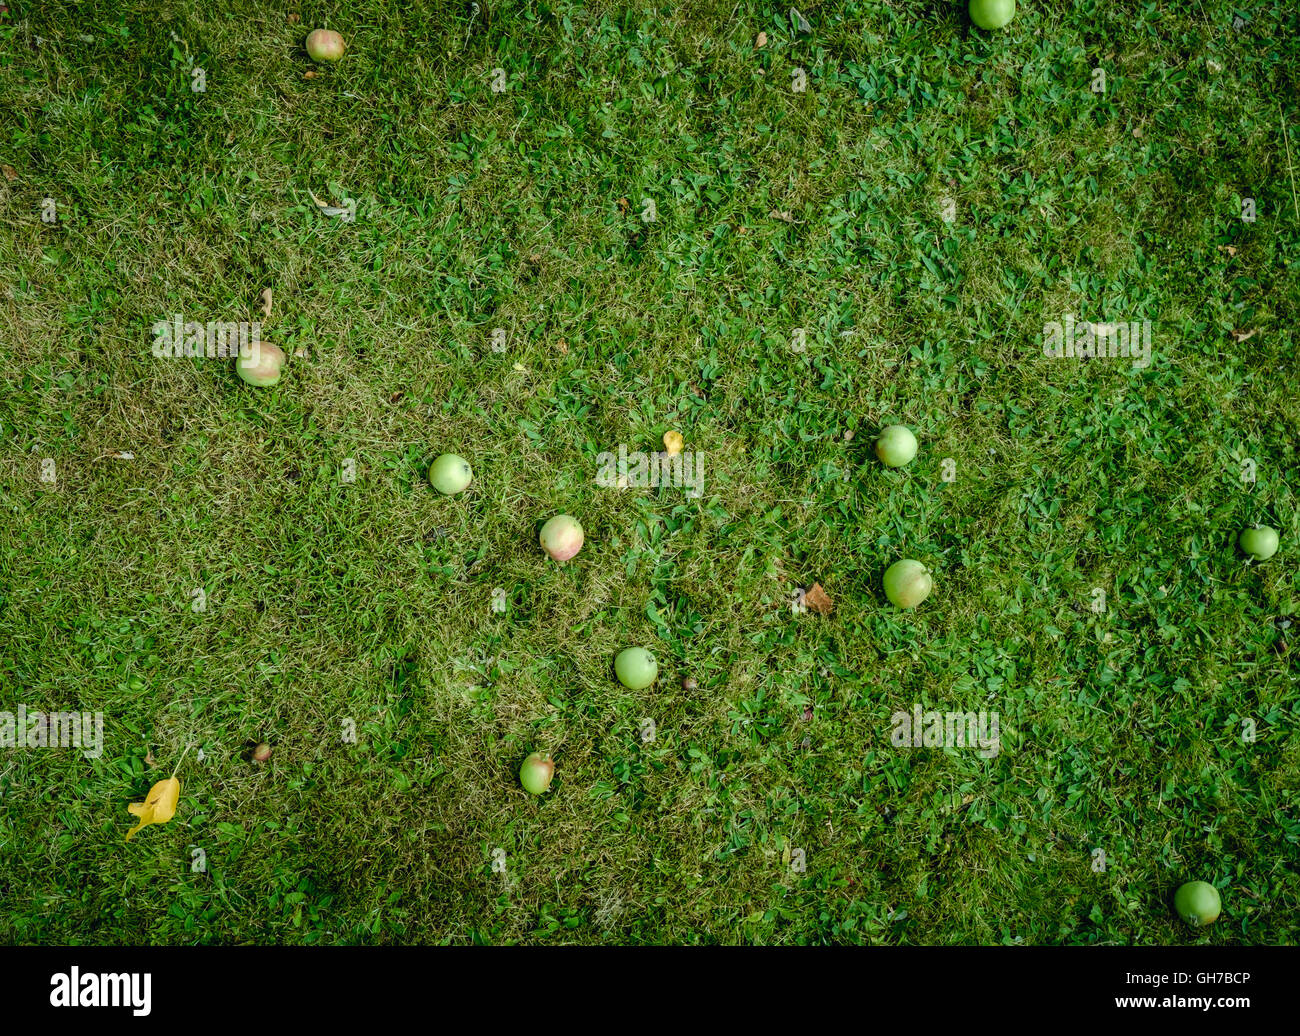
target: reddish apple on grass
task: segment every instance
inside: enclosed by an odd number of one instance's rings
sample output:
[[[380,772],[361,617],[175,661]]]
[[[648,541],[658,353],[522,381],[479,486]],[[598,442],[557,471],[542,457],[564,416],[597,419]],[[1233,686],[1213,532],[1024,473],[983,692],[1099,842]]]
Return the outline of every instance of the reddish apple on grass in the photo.
[[[575,518],[561,513],[549,519],[542,527],[539,538],[541,545],[550,557],[557,561],[567,561],[578,553],[584,543],[584,535],[582,527]]]
[[[278,347],[268,342],[254,341],[247,354],[241,352],[236,360],[235,369],[240,378],[247,383],[259,387],[268,387],[274,385],[280,380],[282,367],[286,359],[284,352]]]
[[[345,48],[345,43],[342,36],[335,31],[323,29],[315,29],[308,36],[306,42],[306,48],[308,55],[316,62],[336,62],[342,58]]]
[[[521,783],[525,790],[534,795],[540,795],[548,790],[554,775],[554,763],[549,755],[538,752],[534,752],[527,757],[522,765],[519,776]]]

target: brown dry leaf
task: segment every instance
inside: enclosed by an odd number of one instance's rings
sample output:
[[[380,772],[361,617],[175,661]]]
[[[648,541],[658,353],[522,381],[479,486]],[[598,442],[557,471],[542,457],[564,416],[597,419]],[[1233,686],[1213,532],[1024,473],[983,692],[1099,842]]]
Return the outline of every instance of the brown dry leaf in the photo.
[[[776,219],[789,223],[794,223],[794,218],[791,212],[787,210],[777,210],[775,208],[769,212],[769,216]]]
[[[1240,329],[1234,329],[1231,333],[1235,341],[1239,343],[1247,341],[1257,333],[1257,329],[1252,329],[1248,331]]]
[[[16,171],[12,166],[6,164],[1,166],[0,167],[0,171],[2,171],[5,178],[10,181],[17,179],[18,175]]]
[[[761,31],[757,36],[755,44],[757,49],[761,49],[765,47],[768,41],[767,33]]]
[[[566,339],[560,338],[555,344],[556,350],[562,355],[567,355],[569,350],[569,346]]]
[[[309,356],[308,348],[300,346],[294,350],[294,356],[298,358],[305,358]]]
[[[262,309],[262,314],[264,318],[269,320],[271,316],[273,296],[272,289],[268,287],[261,292],[259,299]]]
[[[819,614],[824,615],[830,614],[834,607],[834,602],[821,587],[819,583],[815,583],[812,588],[804,594],[803,602],[806,606]]]
[[[1229,257],[1235,257],[1238,250],[1235,246],[1227,245],[1221,245],[1217,247],[1219,251],[1226,252]]]
[[[392,393],[389,399],[390,404],[395,404],[404,397],[404,392],[399,390]]]
[[[297,24],[300,20],[300,15],[297,13],[288,13],[287,19],[289,24]]]
[[[742,225],[737,228],[737,232],[738,236],[744,236],[748,234],[748,228]]]
[[[317,77],[317,72],[314,70],[308,70],[303,73],[303,79],[313,79]]]
[[[144,760],[145,764],[150,767],[154,767],[157,765],[151,747],[148,751]]]
[[[619,209],[625,214],[630,210],[630,203],[626,197],[620,197],[617,202]]]

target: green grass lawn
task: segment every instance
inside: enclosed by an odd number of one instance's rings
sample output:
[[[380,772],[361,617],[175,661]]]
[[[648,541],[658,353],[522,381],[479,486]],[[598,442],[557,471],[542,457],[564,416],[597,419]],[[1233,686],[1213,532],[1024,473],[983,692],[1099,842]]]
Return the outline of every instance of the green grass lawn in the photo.
[[[236,4],[7,0],[0,42],[0,710],[103,712],[103,750],[0,748],[0,941],[7,943],[1293,943],[1300,906],[1300,621],[1297,610],[1300,246],[1300,14],[1292,0],[1024,3],[1005,31],[973,30],[963,1],[854,0],[801,7],[812,32],[800,33],[786,6],[731,0],[626,8],[610,3]],[[154,324],[253,321],[292,357],[274,388],[244,385],[228,360],[152,356]],[[702,491],[600,485],[600,454],[658,450],[673,429],[703,464]],[[913,709],[998,714],[1001,750],[895,747],[890,716]],[[1150,320],[1151,363],[1044,356],[1045,325]],[[1224,913],[1210,930],[1191,930],[1171,910],[1174,888],[1196,878],[1219,886]],[[132,804],[180,764],[176,818],[125,840]],[[925,562],[935,589],[915,611],[888,604],[881,576],[900,557]],[[564,565],[539,549],[538,526],[559,511],[581,519],[587,544]],[[632,691],[612,678],[613,655],[633,644],[656,653],[658,682]],[[872,452],[878,430],[896,422],[917,432],[917,459],[890,470]],[[474,465],[470,489],[444,498],[428,484],[429,462],[450,451]],[[302,41],[319,24],[342,31],[349,49],[338,65],[312,65]],[[555,783],[539,798],[519,787],[519,764],[533,750],[555,756]],[[1249,565],[1234,541],[1256,521],[1281,532],[1277,556]],[[827,615],[793,606],[817,582],[835,603]]]

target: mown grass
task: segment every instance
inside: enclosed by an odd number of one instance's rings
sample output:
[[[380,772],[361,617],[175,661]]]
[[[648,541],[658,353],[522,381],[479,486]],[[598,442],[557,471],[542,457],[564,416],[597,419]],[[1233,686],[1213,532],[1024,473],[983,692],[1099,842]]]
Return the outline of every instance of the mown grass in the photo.
[[[813,34],[794,34],[786,8],[753,3],[493,5],[489,18],[458,4],[223,5],[17,1],[0,30],[0,371],[0,708],[102,710],[105,752],[0,750],[0,938],[7,942],[1292,943],[1300,897],[1296,662],[1297,205],[1294,190],[1300,17],[1291,3],[1025,3],[1007,32],[974,32],[959,2],[851,2],[804,7]],[[253,320],[265,287],[275,294],[264,335],[297,356],[274,389],[245,387],[222,361],[154,359],[149,330],[157,320]],[[1153,365],[1045,359],[1042,327],[1064,315],[1153,322]],[[705,458],[705,492],[600,488],[594,479],[602,450],[654,450],[670,428]],[[889,716],[913,704],[1000,713],[1003,752],[894,749]],[[187,746],[177,818],[124,843],[128,805],[172,770]],[[899,556],[932,566],[936,591],[915,613],[887,605],[880,575]],[[1195,878],[1221,887],[1225,914],[1209,932],[1192,933],[1171,912],[1172,889]],[[536,546],[538,523],[560,510],[581,517],[588,542],[575,562],[556,566]],[[922,451],[908,468],[885,470],[870,452],[875,431],[897,421],[918,431]],[[634,643],[657,652],[661,678],[639,693],[611,679],[612,655]],[[439,498],[424,473],[442,451],[469,457],[477,477],[464,496]],[[1246,566],[1233,540],[1255,520],[1280,529],[1283,549],[1267,564]],[[555,754],[558,777],[542,800],[519,789],[518,764],[535,748]],[[350,42],[340,65],[312,69],[301,41],[323,23]],[[832,615],[792,614],[791,595],[819,581],[836,602]],[[321,216],[308,194],[358,202],[355,223]],[[266,767],[245,756],[263,738],[275,747]]]

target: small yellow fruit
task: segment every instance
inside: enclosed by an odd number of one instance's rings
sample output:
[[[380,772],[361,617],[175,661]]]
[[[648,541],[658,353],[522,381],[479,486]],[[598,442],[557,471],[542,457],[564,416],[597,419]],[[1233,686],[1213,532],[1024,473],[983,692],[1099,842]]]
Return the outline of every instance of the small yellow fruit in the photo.
[[[680,432],[674,431],[669,431],[664,434],[663,439],[666,453],[668,457],[676,456],[681,453],[684,446],[684,438]]]

